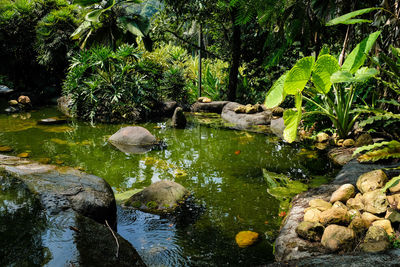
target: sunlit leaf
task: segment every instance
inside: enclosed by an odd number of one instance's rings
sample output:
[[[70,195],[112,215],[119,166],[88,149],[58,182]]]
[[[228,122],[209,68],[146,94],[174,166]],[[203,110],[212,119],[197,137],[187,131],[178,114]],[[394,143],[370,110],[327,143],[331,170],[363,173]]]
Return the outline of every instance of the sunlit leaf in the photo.
[[[296,95],[296,111],[294,110],[289,109],[284,112],[283,116],[285,128],[283,134],[284,139],[288,142],[290,143],[296,140],[297,136],[297,131],[301,118],[302,114],[301,107],[301,94],[297,94],[299,95]]]
[[[287,73],[286,73],[280,77],[273,85],[267,93],[264,105],[268,108],[273,108],[279,105],[283,101],[286,96],[284,89],[284,83],[287,76]]]
[[[71,34],[71,38],[74,39],[79,39],[86,31],[90,29],[91,25],[92,24],[88,21],[83,21],[80,26]]]
[[[397,177],[394,177],[386,183],[384,187],[382,188],[382,192],[386,192],[386,190],[396,186],[399,184],[400,180],[400,176],[395,176]]]
[[[288,94],[294,95],[302,91],[309,80],[310,78],[314,63],[315,59],[311,55],[310,57],[306,57],[299,60],[293,67],[289,72],[284,83],[284,91]]]
[[[348,71],[353,74],[363,65],[366,59],[368,54],[372,48],[375,42],[379,36],[381,32],[382,31],[377,31],[373,33],[372,33],[356,46],[351,53],[347,56],[345,61],[342,66],[342,70]]]
[[[327,94],[330,90],[332,85],[331,78],[332,74],[336,72],[340,69],[340,67],[337,61],[333,56],[329,55],[321,55],[317,60],[314,66],[314,68],[312,74],[312,82],[313,82],[315,86],[317,91],[323,94]]]
[[[358,69],[356,73],[355,74],[355,81],[358,82],[362,82],[367,80],[377,75],[379,72],[377,69],[373,68],[372,68],[365,67]]]
[[[354,81],[354,77],[353,76],[350,72],[346,71],[338,71],[334,73],[333,73],[330,78],[331,83],[339,83],[352,82]]]

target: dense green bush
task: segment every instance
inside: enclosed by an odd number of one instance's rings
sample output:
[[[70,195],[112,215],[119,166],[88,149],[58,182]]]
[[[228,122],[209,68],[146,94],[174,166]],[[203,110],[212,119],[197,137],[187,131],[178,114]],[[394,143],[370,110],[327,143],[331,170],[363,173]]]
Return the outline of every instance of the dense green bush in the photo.
[[[115,122],[122,121],[135,121],[142,120],[160,109],[162,100],[169,99],[185,100],[183,72],[179,69],[166,69],[160,64],[143,55],[138,48],[131,45],[122,45],[115,52],[109,47],[98,47],[83,51],[73,58],[64,85],[64,94],[71,95],[74,102],[74,110],[78,117],[88,120],[95,121]]]
[[[0,74],[7,76],[9,80],[13,82],[16,90],[34,91],[39,93],[50,86],[55,87],[60,84],[64,76],[64,71],[68,65],[66,60],[67,54],[73,47],[73,42],[68,38],[76,26],[76,14],[74,6],[65,0],[20,0],[16,1],[6,0],[0,0],[0,45],[2,48],[0,51]]]

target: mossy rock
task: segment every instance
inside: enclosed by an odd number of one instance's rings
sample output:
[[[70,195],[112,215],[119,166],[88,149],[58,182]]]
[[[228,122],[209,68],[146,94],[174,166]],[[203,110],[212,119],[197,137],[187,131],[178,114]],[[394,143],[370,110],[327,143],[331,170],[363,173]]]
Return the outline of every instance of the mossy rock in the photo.
[[[167,213],[173,212],[176,208],[182,204],[190,194],[188,190],[181,185],[177,183],[172,181],[165,180],[154,183],[148,187],[130,197],[124,204],[124,206],[129,207],[135,208],[146,212],[158,214]]]

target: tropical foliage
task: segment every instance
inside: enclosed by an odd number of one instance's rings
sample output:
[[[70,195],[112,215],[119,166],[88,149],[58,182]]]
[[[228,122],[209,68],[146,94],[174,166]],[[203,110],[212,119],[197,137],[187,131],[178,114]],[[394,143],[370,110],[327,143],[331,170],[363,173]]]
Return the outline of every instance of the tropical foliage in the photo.
[[[349,54],[342,66],[339,65],[338,60],[324,51],[318,56],[317,60],[312,56],[301,59],[294,65],[292,69],[280,77],[274,84],[267,94],[265,103],[266,107],[271,108],[278,106],[284,100],[287,95],[293,95],[295,99],[295,109],[290,109],[285,111],[284,116],[285,125],[284,138],[289,142],[293,142],[297,136],[297,129],[300,123],[302,116],[302,100],[304,99],[314,104],[319,109],[310,113],[319,113],[329,117],[341,138],[345,138],[350,132],[359,114],[353,114],[352,106],[354,101],[355,89],[355,84],[366,80],[378,74],[377,70],[373,68],[361,67],[364,63],[367,55],[381,32],[378,31],[371,34],[355,47],[353,51]],[[306,88],[306,85],[311,81],[314,86]]]

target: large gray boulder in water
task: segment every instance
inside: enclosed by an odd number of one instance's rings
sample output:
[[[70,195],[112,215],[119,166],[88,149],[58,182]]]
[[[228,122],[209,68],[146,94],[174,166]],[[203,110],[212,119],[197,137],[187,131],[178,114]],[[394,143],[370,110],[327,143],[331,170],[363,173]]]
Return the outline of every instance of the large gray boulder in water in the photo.
[[[148,152],[152,147],[158,143],[155,137],[146,129],[142,127],[138,126],[129,126],[120,129],[108,139],[110,143],[123,152],[126,153],[138,154]]]
[[[175,182],[167,180],[163,180],[152,184],[148,187],[141,191],[135,194],[129,199],[126,201],[125,206],[136,208],[145,212],[154,213],[156,214],[173,212],[178,206],[183,203],[190,194],[188,190],[181,185]]]
[[[0,155],[0,237],[0,266],[144,266],[143,262],[132,245],[116,233],[116,206],[114,197],[111,187],[101,178],[81,172],[72,168],[41,164],[21,158]]]

